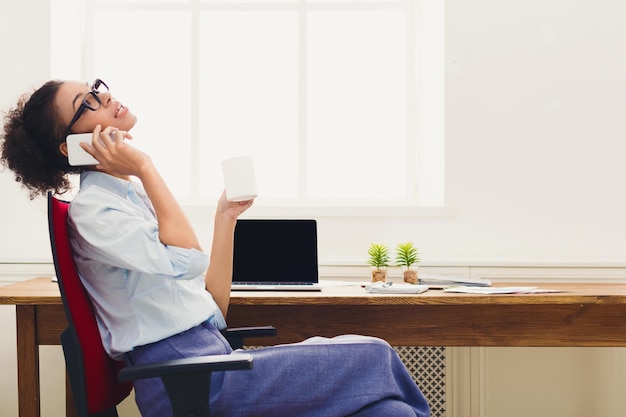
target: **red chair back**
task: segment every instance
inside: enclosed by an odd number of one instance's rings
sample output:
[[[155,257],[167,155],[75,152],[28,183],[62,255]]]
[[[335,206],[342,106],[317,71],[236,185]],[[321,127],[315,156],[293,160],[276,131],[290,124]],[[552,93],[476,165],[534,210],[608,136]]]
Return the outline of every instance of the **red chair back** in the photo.
[[[116,416],[115,407],[128,396],[132,388],[132,384],[128,382],[120,383],[116,376],[124,364],[110,358],[103,347],[93,307],[88,295],[80,280],[75,264],[69,238],[67,223],[69,203],[56,198],[48,193],[48,218],[50,239],[56,273],[69,326],[61,337],[69,376],[77,411],[81,417],[108,411]]]

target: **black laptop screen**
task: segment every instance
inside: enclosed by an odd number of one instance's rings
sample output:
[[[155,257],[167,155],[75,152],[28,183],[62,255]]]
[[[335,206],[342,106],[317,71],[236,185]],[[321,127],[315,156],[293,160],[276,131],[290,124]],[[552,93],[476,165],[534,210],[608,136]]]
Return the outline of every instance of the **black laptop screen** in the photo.
[[[255,283],[290,283],[295,282],[318,283],[317,229],[315,220],[297,220],[239,219],[235,228],[234,243],[233,282],[238,283],[246,282]]]

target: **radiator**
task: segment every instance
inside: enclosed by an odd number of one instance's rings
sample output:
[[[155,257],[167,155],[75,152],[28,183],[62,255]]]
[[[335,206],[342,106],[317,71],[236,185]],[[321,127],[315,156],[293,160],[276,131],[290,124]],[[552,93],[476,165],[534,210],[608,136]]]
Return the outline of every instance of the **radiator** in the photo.
[[[445,417],[446,378],[445,375],[446,352],[445,347],[426,347],[404,346],[393,346],[428,401],[431,408],[431,417]]]

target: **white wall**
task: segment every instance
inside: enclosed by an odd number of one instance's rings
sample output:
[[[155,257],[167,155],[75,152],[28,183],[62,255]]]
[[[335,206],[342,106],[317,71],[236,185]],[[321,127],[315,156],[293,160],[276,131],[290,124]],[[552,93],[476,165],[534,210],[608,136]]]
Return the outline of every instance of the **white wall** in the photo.
[[[418,243],[424,263],[470,265],[510,264],[533,265],[626,265],[626,195],[622,192],[626,171],[623,161],[626,150],[626,24],[626,3],[621,0],[473,0],[447,0],[446,9],[446,202],[454,208],[452,216],[407,218],[320,218],[320,259],[351,263],[365,258],[366,246],[374,240],[392,244],[410,239]],[[0,1],[0,55],[3,63],[0,81],[0,108],[4,110],[13,105],[19,94],[45,81],[49,75],[48,1],[8,2]],[[22,260],[50,260],[44,201],[29,202],[9,173],[0,173],[0,262]],[[489,364],[524,363],[527,351],[491,350]],[[491,398],[489,408],[494,416],[516,394],[506,390]],[[210,241],[210,220],[196,219],[203,242]],[[488,389],[501,387],[497,368],[487,368],[493,384]],[[571,366],[577,366],[576,353],[571,355]],[[569,385],[569,393],[577,393],[579,387]],[[536,359],[549,363],[551,354]],[[603,357],[608,370],[613,359]],[[558,383],[569,383],[565,374]]]
[[[619,19],[626,11],[626,3],[618,0],[524,1],[479,0],[473,1],[449,0],[446,6],[446,202],[454,208],[454,215],[440,217],[373,219],[320,218],[320,256],[323,261],[350,262],[364,260],[368,242],[385,241],[391,244],[411,239],[418,243],[425,262],[482,261],[605,262],[625,264],[626,198],[621,190],[626,171],[621,157],[626,151],[626,129],[622,114],[626,109],[626,27]],[[3,37],[14,42],[2,42],[3,75],[0,79],[0,104],[3,110],[13,103],[20,93],[46,80],[49,66],[48,45],[45,41],[47,1],[37,0],[37,16],[29,14],[33,6],[14,3],[0,18]],[[1,197],[13,203],[0,205],[0,229],[5,237],[0,240],[0,259],[49,259],[43,204],[28,201],[15,185],[10,173],[0,173]],[[199,220],[201,239],[210,243],[210,223]]]
[[[458,210],[458,217],[444,225],[429,225],[428,232],[442,236],[437,255],[515,258],[519,259],[614,260],[623,263],[626,259],[626,198],[622,190],[626,174],[623,158],[626,151],[626,128],[623,115],[626,107],[626,27],[621,19],[626,14],[626,3],[619,0],[537,0],[521,1],[483,0],[475,1],[447,0],[446,93],[447,198]]]
[[[383,239],[391,243],[413,238],[418,243],[425,261],[464,259],[479,263],[484,260],[531,262],[616,262],[622,264],[626,261],[626,196],[622,191],[626,177],[626,125],[623,121],[626,108],[626,27],[622,19],[626,12],[626,3],[619,0],[586,1],[582,0],[475,0],[447,0],[446,5],[446,202],[456,208],[456,215],[449,218],[402,219],[378,221],[363,229],[358,221],[338,219],[321,224],[330,244],[321,248],[322,255],[350,251],[349,258],[361,254],[353,244]]]

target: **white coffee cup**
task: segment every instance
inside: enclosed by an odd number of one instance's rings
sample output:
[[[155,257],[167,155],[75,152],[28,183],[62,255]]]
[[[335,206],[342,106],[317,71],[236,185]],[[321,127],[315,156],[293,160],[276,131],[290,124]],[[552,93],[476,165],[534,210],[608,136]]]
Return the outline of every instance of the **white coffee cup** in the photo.
[[[253,158],[248,156],[241,156],[223,160],[222,163],[227,200],[234,202],[246,201],[257,197],[257,191],[254,167]]]

